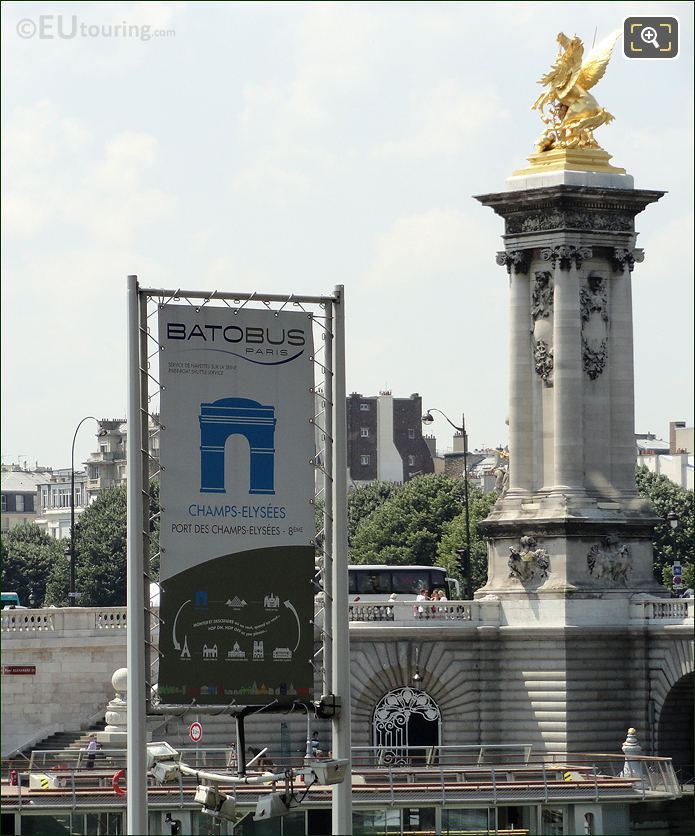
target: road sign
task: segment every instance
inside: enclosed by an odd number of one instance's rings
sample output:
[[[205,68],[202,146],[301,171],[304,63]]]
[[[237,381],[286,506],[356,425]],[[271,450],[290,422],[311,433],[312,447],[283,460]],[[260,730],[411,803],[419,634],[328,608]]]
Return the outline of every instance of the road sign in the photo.
[[[682,567],[680,563],[681,562],[674,562],[673,566],[672,567],[673,571],[673,575],[676,576],[682,575]]]
[[[678,575],[677,575],[673,577],[673,586],[676,587],[682,586],[683,582],[683,580],[682,576]]]
[[[189,735],[192,741],[196,743],[202,739],[203,733],[202,725],[197,721],[192,723],[189,729]]]

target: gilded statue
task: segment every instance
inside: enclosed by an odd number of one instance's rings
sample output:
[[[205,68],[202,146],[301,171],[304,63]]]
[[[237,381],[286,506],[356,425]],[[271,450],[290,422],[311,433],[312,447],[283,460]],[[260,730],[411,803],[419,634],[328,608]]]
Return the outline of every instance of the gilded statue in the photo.
[[[557,148],[600,148],[593,136],[593,130],[614,120],[614,116],[600,106],[589,90],[595,86],[604,74],[616,42],[621,33],[616,31],[600,42],[584,58],[584,45],[579,37],[568,38],[562,31],[557,37],[560,51],[551,69],[539,81],[546,89],[533,104],[532,109],[537,109],[547,127],[537,143],[537,151],[542,152]]]

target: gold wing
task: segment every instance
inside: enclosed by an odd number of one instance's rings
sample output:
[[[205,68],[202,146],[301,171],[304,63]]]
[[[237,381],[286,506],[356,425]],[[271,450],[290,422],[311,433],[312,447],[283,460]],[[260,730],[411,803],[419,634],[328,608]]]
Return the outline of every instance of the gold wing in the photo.
[[[586,91],[595,86],[605,73],[608,64],[614,47],[618,39],[622,33],[622,30],[616,30],[593,47],[582,63],[581,69],[575,82]]]

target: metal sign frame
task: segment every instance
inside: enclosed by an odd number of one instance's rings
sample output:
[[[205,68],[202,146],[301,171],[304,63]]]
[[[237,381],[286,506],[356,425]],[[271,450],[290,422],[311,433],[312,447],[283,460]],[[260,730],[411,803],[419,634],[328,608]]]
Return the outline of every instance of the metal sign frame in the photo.
[[[316,406],[314,421],[318,442],[313,464],[322,477],[317,494],[324,502],[324,529],[316,537],[317,552],[323,560],[323,648],[317,655],[323,655],[321,704],[336,706],[332,714],[332,753],[335,758],[350,758],[350,708],[346,496],[347,484],[345,382],[344,286],[336,286],[333,296],[312,296],[141,288],[134,274],[127,279],[128,315],[128,394],[127,505],[128,527],[127,598],[128,614],[127,661],[127,767],[128,771],[127,834],[147,833],[146,714],[159,714],[182,710],[157,702],[155,688],[158,666],[157,634],[160,621],[151,608],[149,597],[150,562],[159,556],[159,545],[151,532],[155,519],[150,516],[150,479],[160,471],[152,471],[153,456],[149,453],[150,439],[162,430],[154,418],[161,389],[155,361],[160,351],[155,317],[161,303],[183,302],[199,309],[205,306],[224,306],[236,310],[251,306],[279,312],[288,307],[313,312],[312,322],[319,333],[314,345],[314,390]],[[352,832],[350,771],[344,782],[333,787],[333,834]],[[230,715],[246,713],[248,706],[230,705],[195,707],[197,713],[228,711]],[[155,425],[150,435],[150,421]]]

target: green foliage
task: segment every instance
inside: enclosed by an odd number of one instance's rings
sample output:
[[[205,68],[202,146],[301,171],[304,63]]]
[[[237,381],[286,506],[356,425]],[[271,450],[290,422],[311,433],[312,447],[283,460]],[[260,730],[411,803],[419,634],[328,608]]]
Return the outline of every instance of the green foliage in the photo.
[[[79,518],[75,528],[76,578],[76,591],[82,593],[79,602],[79,606],[121,606],[126,604],[127,590],[127,490],[124,485],[102,491],[94,503],[89,506]],[[69,575],[69,566],[63,566],[52,574],[47,587],[47,604],[68,605]],[[152,544],[158,543],[159,521],[159,485],[154,480],[150,486],[150,504],[149,508],[151,540]],[[158,577],[159,557],[154,553],[150,571],[153,581]]]
[[[676,560],[680,560],[683,566],[684,586],[692,586],[693,567],[694,505],[694,492],[679,487],[664,476],[655,474],[642,466],[637,468],[636,477],[638,490],[641,495],[649,499],[660,521],[655,528],[653,540],[654,552],[654,575],[657,580],[670,589],[672,580],[671,564]],[[666,517],[672,512],[678,516],[678,525],[676,529],[672,529]],[[689,584],[684,578],[690,578]]]
[[[348,496],[347,510],[348,530],[348,544],[352,546],[358,527],[368,519],[372,513],[381,507],[387,500],[394,496],[401,487],[393,482],[375,481],[356,488]]]
[[[487,540],[478,533],[478,524],[487,517],[498,496],[497,492],[485,494],[476,486],[469,486],[470,533],[471,541],[471,570],[472,592],[485,585],[487,578]],[[457,550],[466,547],[465,513],[462,513],[445,525],[441,539],[438,546],[436,563],[446,569],[449,576],[464,580],[462,568]]]
[[[26,523],[13,528],[2,536],[1,547],[2,563],[1,576],[2,590],[6,592],[17,592],[22,606],[28,606],[29,595],[33,592],[37,607],[45,602],[47,580],[53,567],[66,563],[62,544],[45,533],[35,523]]]
[[[463,482],[445,476],[429,474],[415,478],[395,490],[393,494],[356,526],[349,556],[351,563],[402,565],[413,564],[434,565],[437,555],[437,548],[446,524],[460,514],[463,502]]]

